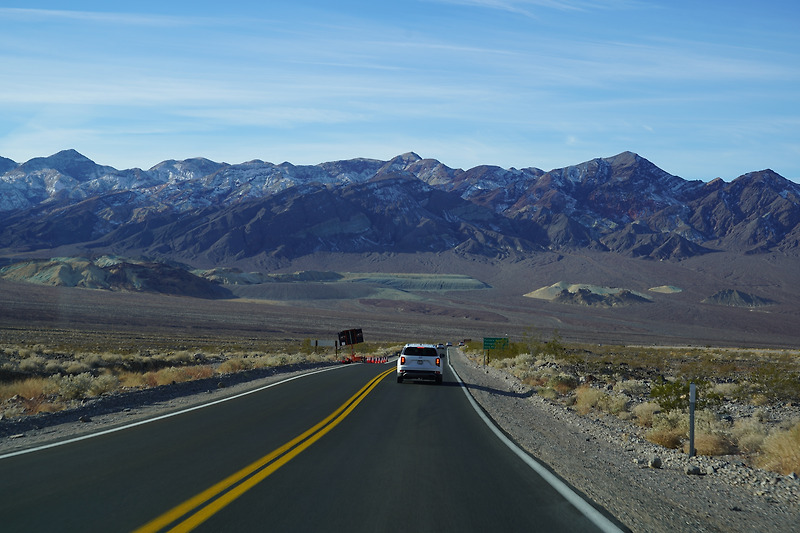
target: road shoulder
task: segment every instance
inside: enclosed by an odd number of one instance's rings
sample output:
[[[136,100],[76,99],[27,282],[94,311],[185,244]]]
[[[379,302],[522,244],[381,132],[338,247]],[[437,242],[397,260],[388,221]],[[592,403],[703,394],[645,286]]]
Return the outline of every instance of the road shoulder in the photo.
[[[690,460],[685,454],[662,448],[638,438],[625,422],[610,416],[585,417],[568,408],[537,396],[511,375],[491,367],[484,367],[467,358],[460,350],[451,350],[451,363],[476,400],[493,420],[520,446],[593,501],[607,510],[633,531],[662,532],[718,531],[722,532],[795,531],[800,517],[799,505],[774,500],[751,484],[733,486],[724,476],[713,474],[689,476],[684,471]],[[662,461],[662,468],[648,468],[649,457],[658,456]]]

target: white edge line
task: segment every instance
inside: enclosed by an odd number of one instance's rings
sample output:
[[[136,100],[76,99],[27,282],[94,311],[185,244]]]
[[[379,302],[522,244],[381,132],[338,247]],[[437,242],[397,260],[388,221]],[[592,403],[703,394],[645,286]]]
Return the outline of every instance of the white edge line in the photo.
[[[0,460],[35,452],[68,444],[128,429],[190,412],[242,397],[251,394],[288,382],[315,374],[341,368],[345,368],[347,365],[339,365],[308,372],[298,375],[251,390],[228,397],[166,414],[132,423],[122,426],[65,440],[0,455]]]
[[[622,530],[541,464],[530,456],[506,436],[486,415],[469,392],[467,387],[453,367],[448,358],[448,365],[458,381],[462,390],[474,409],[489,428],[504,444],[559,493],[581,513],[605,533],[622,533]]]

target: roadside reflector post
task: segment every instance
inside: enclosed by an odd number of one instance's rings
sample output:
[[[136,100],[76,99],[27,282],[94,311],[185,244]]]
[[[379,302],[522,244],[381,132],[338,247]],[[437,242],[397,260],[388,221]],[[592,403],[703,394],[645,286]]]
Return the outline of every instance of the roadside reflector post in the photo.
[[[694,439],[695,435],[695,417],[696,395],[696,385],[690,382],[689,414],[689,457],[694,457],[695,455]]]

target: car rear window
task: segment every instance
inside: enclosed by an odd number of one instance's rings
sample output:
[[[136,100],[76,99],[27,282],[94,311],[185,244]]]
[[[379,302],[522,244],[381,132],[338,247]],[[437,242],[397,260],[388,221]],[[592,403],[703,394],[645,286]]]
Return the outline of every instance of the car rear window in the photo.
[[[403,355],[428,356],[435,357],[439,355],[435,348],[427,347],[406,347],[403,351]]]

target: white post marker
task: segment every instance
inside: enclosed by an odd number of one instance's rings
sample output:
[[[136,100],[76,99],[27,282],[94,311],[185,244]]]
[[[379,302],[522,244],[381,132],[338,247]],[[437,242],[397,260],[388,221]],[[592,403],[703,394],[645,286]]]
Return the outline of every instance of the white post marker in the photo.
[[[694,438],[695,428],[695,417],[696,395],[696,386],[694,383],[690,383],[689,417],[689,457],[695,457],[695,448],[694,446],[695,442]]]

